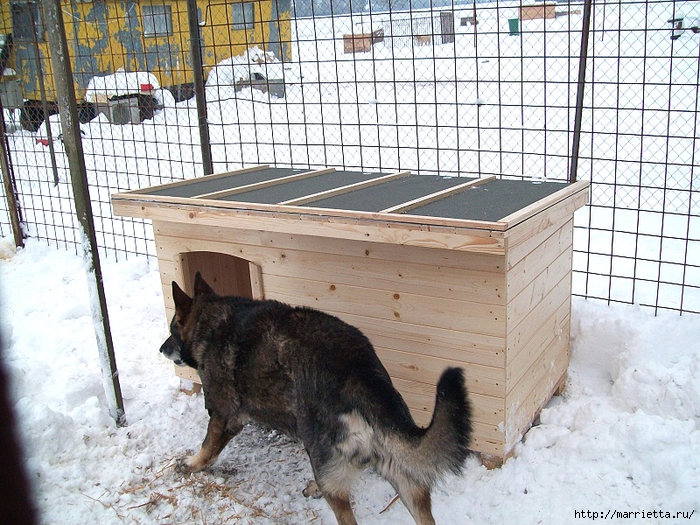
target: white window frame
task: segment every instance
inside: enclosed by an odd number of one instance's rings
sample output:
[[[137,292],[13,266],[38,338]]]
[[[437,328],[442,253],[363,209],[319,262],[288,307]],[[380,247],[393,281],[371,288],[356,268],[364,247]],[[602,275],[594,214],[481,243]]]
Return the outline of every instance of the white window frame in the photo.
[[[46,37],[45,26],[43,16],[43,11],[39,2],[28,0],[12,1],[10,7],[11,17],[13,28],[13,35],[16,41],[32,42],[36,39],[39,42],[46,42]],[[31,27],[31,19],[34,23],[34,28]]]
[[[141,9],[143,32],[143,37],[150,38],[165,36],[170,36],[173,34],[172,27],[172,10],[170,5],[164,4],[141,5]]]
[[[255,2],[240,2],[231,4],[232,12],[231,10],[232,28],[234,30],[252,30],[255,26]]]

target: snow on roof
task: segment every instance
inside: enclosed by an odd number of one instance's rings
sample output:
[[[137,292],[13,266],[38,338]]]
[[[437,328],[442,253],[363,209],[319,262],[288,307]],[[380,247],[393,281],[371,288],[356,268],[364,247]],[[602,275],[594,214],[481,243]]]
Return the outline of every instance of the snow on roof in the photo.
[[[208,86],[216,85],[217,86],[234,85],[243,81],[252,80],[283,79],[283,63],[271,52],[266,52],[255,45],[245,51],[242,55],[231,57],[220,62],[213,68],[209,74],[206,82]]]
[[[150,73],[146,72],[127,72],[120,68],[117,72],[111,75],[93,77],[88,84],[85,97],[85,101],[93,103],[105,97],[109,98],[142,93],[141,85],[150,85],[152,89],[159,89],[160,86],[156,77]]]

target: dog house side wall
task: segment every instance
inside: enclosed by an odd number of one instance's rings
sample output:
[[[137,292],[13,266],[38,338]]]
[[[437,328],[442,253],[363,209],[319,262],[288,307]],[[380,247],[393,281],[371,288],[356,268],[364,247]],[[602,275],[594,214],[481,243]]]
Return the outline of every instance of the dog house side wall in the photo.
[[[569,362],[570,346],[572,246],[573,238],[573,220],[569,215],[530,238],[526,246],[508,253],[508,300],[506,374],[506,457],[529,428],[551,396],[563,387]]]
[[[505,260],[502,256],[364,242],[157,221],[154,226],[166,306],[172,315],[170,282],[181,280],[183,273],[180,263],[181,253],[202,251],[228,254],[250,261],[260,267],[265,297],[299,305],[311,306],[334,314],[359,328],[373,341],[378,353],[419,424],[429,424],[435,397],[435,383],[446,366],[463,366],[467,371],[468,386],[475,411],[475,436],[473,449],[499,458],[504,454],[505,388]]]
[[[530,427],[552,395],[562,390],[565,384],[570,354],[571,292],[573,241],[573,213],[588,202],[588,188],[584,187],[566,199],[557,202],[511,230],[506,242],[507,276],[507,307],[506,398],[505,459],[512,453],[513,448]]]

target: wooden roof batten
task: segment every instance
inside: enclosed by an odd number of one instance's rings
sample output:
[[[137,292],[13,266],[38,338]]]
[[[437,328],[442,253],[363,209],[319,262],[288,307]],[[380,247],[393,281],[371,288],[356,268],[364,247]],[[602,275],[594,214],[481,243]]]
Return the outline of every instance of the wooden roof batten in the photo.
[[[198,195],[193,198],[202,199],[218,199],[255,190],[267,188],[323,175],[336,171],[335,168],[327,168],[325,169],[315,170],[293,175],[290,175],[269,180],[220,191]]]
[[[201,178],[194,178],[179,180],[173,182],[161,184],[156,186],[152,186],[130,190],[126,192],[116,194],[114,195],[133,194],[139,194],[146,195],[152,192],[156,188],[163,190],[176,188],[191,185],[193,182],[202,179]],[[215,180],[237,175],[241,175],[252,172],[265,170],[270,168],[270,165],[263,164],[219,173],[205,176],[210,180]]]
[[[280,202],[279,205],[298,205],[310,203],[320,199],[351,192],[356,190],[373,186],[408,176],[412,173],[409,171],[404,171],[399,173],[382,176],[365,181],[347,185],[341,187],[312,194],[302,197]]]
[[[468,189],[491,181],[495,179],[495,176],[490,176],[488,177],[478,178],[452,188],[440,191],[421,197],[403,203],[383,210],[381,213],[405,213],[405,212],[420,206],[434,202],[437,200],[451,196]]]

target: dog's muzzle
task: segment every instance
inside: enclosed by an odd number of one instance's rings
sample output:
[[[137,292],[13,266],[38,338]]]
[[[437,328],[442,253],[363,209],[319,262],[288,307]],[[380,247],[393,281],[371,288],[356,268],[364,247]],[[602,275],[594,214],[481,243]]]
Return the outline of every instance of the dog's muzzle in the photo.
[[[173,361],[176,365],[180,366],[184,365],[181,355],[181,346],[180,341],[172,335],[166,339],[166,341],[160,346],[160,351],[164,356]]]

